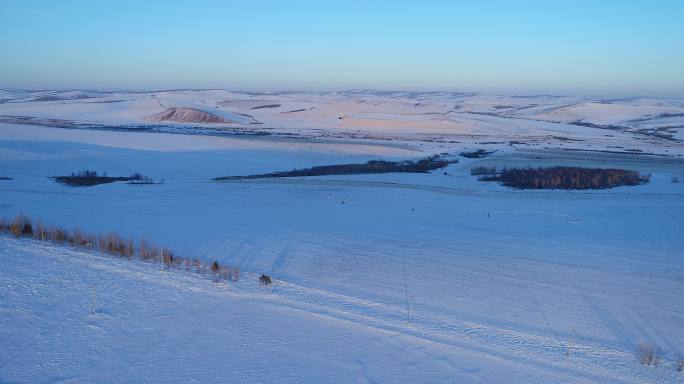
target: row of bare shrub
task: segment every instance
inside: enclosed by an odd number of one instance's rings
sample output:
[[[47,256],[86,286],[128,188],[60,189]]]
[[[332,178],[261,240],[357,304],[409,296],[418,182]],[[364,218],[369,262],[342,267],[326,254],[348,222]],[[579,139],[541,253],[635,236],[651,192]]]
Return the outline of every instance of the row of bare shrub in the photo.
[[[20,214],[10,221],[0,216],[0,233],[5,233],[17,237],[31,238],[59,245],[68,245],[82,249],[93,250],[118,257],[158,263],[166,269],[175,268],[201,274],[211,274],[214,280],[239,281],[240,271],[239,267],[220,265],[217,261],[207,264],[196,258],[190,259],[175,254],[172,250],[154,245],[143,238],[137,243],[131,238],[126,239],[116,233],[112,232],[98,235],[87,233],[79,228],[69,230],[55,226],[47,226],[41,221],[34,222],[26,215]]]
[[[639,361],[642,365],[649,366],[660,367],[663,363],[663,359],[658,348],[654,345],[648,342],[641,342],[638,344],[637,355]],[[675,370],[678,372],[684,371],[684,358],[679,357],[674,363]]]

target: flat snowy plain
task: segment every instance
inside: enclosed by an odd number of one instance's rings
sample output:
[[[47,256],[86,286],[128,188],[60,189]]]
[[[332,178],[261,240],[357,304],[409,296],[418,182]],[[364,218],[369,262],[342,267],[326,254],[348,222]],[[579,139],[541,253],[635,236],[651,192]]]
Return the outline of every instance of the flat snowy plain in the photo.
[[[671,183],[675,176],[684,182],[684,148],[675,131],[669,139],[639,132],[648,115],[672,123],[683,104],[670,100],[598,101],[594,100],[453,95],[374,94],[359,91],[343,94],[251,95],[205,91],[108,94],[104,97],[131,102],[101,102],[88,107],[89,93],[27,93],[4,91],[0,114],[103,124],[105,129],[68,129],[39,125],[0,123],[0,174],[13,180],[0,180],[0,215],[10,218],[21,212],[51,224],[146,238],[184,255],[241,267],[240,282],[215,283],[208,277],[110,257],[24,239],[0,238],[0,382],[172,382],[565,383],[674,383],[684,381],[684,373],[675,371],[676,360],[684,357],[684,227],[684,183]],[[478,166],[566,165],[626,168],[653,175],[650,184],[597,191],[517,190],[475,180],[469,169]],[[385,174],[213,182],[212,177],[270,172],[317,165],[363,162],[372,159],[413,159],[444,151],[454,155],[477,147],[498,151],[483,159],[466,159],[429,174]],[[143,118],[169,107],[207,108],[230,113],[252,111],[256,119],[287,135],[235,136],[200,126],[166,123],[154,131],[130,129],[130,124],[145,124]],[[109,184],[74,189],[49,179],[88,168],[121,177],[138,172],[165,183],[150,185]],[[636,348],[642,341],[656,346],[663,361],[659,367],[639,365]],[[307,118],[277,117],[275,109],[309,110]],[[625,125],[625,130],[566,124],[581,119],[597,124]],[[266,289],[257,283],[260,273],[272,275],[276,284]],[[431,121],[437,112],[449,115],[449,123]],[[666,131],[651,120],[650,133]],[[439,109],[456,104],[462,106],[446,112]],[[418,108],[420,117],[405,117]]]

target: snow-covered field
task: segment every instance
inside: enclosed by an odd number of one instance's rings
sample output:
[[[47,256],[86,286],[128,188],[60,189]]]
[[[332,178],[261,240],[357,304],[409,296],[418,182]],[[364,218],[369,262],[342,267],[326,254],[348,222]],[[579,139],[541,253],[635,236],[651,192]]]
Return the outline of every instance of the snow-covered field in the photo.
[[[684,181],[684,148],[677,135],[657,136],[668,126],[682,124],[682,101],[648,99],[607,101],[543,96],[522,98],[484,95],[347,92],[324,94],[245,94],[223,91],[113,92],[24,92],[9,90],[0,92],[0,115],[41,118],[35,125],[0,123],[0,176],[13,178],[0,181],[0,217],[24,213],[52,224],[150,239],[185,256],[239,266],[244,274],[239,282],[214,284],[208,277],[177,271],[160,272],[159,267],[22,239],[0,238],[0,382],[421,382],[497,383],[600,382],[676,382],[684,378],[673,366],[684,354],[684,310],[680,304],[684,285],[684,183],[671,183],[674,176]],[[475,180],[469,169],[478,166],[566,165],[626,168],[653,175],[650,184],[597,191],[520,191]],[[492,157],[467,159],[430,174],[359,175],[213,182],[212,177],[270,172],[326,164],[356,163],[374,159],[414,159],[441,152],[455,154],[479,148],[498,150]],[[164,122],[158,130],[143,129],[145,118],[170,108],[189,108],[250,117],[261,124],[240,125],[244,130],[271,130],[274,134],[263,136],[232,135],[231,126]],[[138,172],[165,183],[139,186],[121,183],[75,188],[56,183],[48,176],[69,174],[86,168],[123,176]],[[642,341],[656,346],[663,361],[659,368],[640,365],[635,352]],[[259,287],[257,275],[269,273],[276,281],[272,288]],[[49,127],[66,123],[46,119],[70,120],[71,129]]]

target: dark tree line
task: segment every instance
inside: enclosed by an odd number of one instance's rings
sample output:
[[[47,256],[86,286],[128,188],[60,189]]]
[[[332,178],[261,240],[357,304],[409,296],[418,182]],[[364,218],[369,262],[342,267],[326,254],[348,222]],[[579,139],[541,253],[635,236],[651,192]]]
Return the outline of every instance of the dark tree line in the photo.
[[[496,151],[487,151],[483,149],[478,149],[478,150],[470,152],[462,152],[458,155],[468,158],[482,158],[490,155],[494,153]]]
[[[145,184],[149,184],[154,183],[152,179],[139,173],[136,173],[130,176],[126,177],[119,176],[117,177],[108,176],[106,171],[99,175],[97,171],[85,170],[77,173],[73,173],[69,176],[57,176],[52,178],[56,181],[71,186],[92,186],[109,183],[120,181],[128,181],[132,183]]]
[[[496,174],[496,167],[477,166],[479,167],[475,167],[471,168],[471,175],[478,176],[485,175],[489,175]]]
[[[437,155],[414,161],[396,161],[373,160],[360,164],[349,164],[318,166],[308,168],[254,175],[218,177],[214,179],[218,181],[223,180],[250,179],[284,177],[302,177],[315,176],[338,175],[367,174],[392,173],[425,173],[448,166],[451,162],[438,155]]]
[[[544,167],[534,168],[529,167],[525,168],[504,168],[500,171],[491,173],[491,169],[470,170],[472,174],[483,174],[478,180],[487,181],[497,181],[507,186],[522,189],[602,189],[628,185],[637,185],[649,182],[651,175],[642,175],[638,172],[629,170],[619,169],[586,168],[578,167]]]

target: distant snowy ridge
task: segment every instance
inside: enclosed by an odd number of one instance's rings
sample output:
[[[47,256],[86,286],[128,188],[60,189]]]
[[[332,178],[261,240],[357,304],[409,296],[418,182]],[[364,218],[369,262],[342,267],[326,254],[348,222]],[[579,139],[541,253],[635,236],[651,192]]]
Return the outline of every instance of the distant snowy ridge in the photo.
[[[330,92],[239,92],[224,90],[98,91],[90,90],[43,90],[39,91],[0,89],[0,121],[16,124],[17,119],[34,119],[33,124],[54,126],[57,120],[67,120],[83,128],[94,128],[96,124],[111,127],[129,127],[141,125],[170,125],[163,130],[199,133],[198,128],[206,128],[209,133],[268,134],[320,139],[421,141],[446,144],[456,142],[500,142],[501,147],[507,145],[556,148],[579,147],[581,141],[592,141],[593,149],[630,148],[652,153],[676,155],[684,143],[684,99],[644,97],[615,99],[574,96],[512,96],[449,92],[393,92],[362,90]],[[230,132],[222,124],[229,125],[236,132]],[[569,144],[566,138],[575,139]]]

